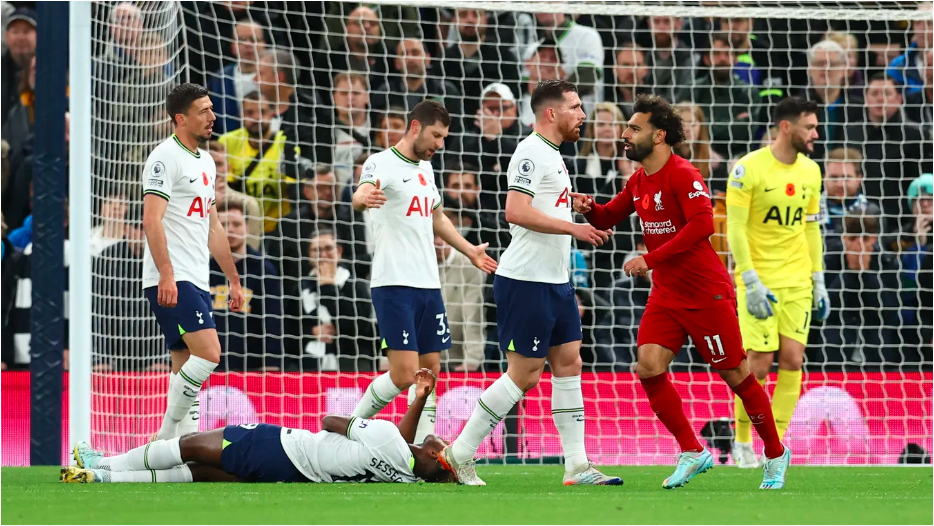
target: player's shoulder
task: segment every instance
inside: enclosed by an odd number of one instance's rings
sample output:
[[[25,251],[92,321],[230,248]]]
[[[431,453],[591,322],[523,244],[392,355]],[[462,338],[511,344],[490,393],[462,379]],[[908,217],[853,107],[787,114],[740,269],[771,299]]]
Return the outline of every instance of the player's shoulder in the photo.
[[[674,169],[670,171],[671,175],[676,179],[696,179],[700,177],[700,171],[688,160],[675,154],[672,154],[672,161]]]
[[[819,177],[820,173],[820,165],[815,161],[802,153],[798,153],[796,158],[795,165],[802,170],[812,175],[816,173]]]
[[[752,177],[764,170],[775,160],[767,146],[746,154],[736,161],[730,173],[730,178],[738,181],[748,176]]]

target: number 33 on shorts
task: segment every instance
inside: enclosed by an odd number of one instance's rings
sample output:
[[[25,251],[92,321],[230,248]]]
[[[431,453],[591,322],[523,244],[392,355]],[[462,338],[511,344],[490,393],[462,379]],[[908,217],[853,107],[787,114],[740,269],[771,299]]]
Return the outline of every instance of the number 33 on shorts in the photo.
[[[436,315],[435,317],[438,321],[439,325],[436,333],[441,339],[441,343],[444,344],[448,343],[451,337],[451,332],[450,327],[448,323],[446,311]]]

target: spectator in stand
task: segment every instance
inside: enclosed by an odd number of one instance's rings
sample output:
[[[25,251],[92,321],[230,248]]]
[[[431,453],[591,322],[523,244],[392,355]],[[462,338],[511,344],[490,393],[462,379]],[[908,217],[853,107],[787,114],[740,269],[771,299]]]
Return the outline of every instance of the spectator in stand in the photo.
[[[557,47],[550,44],[544,43],[539,45],[525,62],[525,66],[528,72],[528,79],[524,86],[519,102],[520,110],[520,122],[525,126],[532,126],[535,121],[535,115],[531,108],[531,95],[539,82],[546,80],[563,79],[565,74],[561,68],[560,52]]]
[[[114,190],[101,202],[99,215],[100,223],[91,229],[91,236],[89,240],[90,251],[92,256],[97,256],[110,247],[121,242],[125,236],[129,238],[128,226],[134,219],[127,216],[129,208],[129,199],[124,190]]]
[[[432,70],[432,75],[450,81],[464,97],[463,110],[466,115],[475,115],[479,108],[481,102],[473,95],[481,92],[484,86],[494,82],[506,84],[513,93],[519,93],[519,76],[518,59],[509,47],[498,45],[495,33],[495,27],[488,25],[488,14],[485,10],[471,9],[456,9],[453,22],[459,35],[458,41],[445,49],[443,60],[436,62]]]
[[[289,298],[287,321],[291,327],[288,334],[301,335],[298,347],[290,345],[287,369],[292,370],[351,371],[355,372],[375,370],[377,351],[376,333],[371,301],[367,283],[353,272],[353,267],[343,262],[343,249],[331,229],[323,228],[309,236],[306,267],[308,271],[303,277],[299,296]]]
[[[6,47],[0,60],[0,68],[2,79],[2,123],[5,125],[9,110],[19,101],[22,72],[30,67],[30,61],[36,53],[37,32],[36,15],[32,9],[20,8],[15,10],[6,22],[4,40]]]
[[[257,80],[262,98],[268,101],[272,111],[272,123],[277,123],[279,131],[285,134],[285,144],[282,155],[283,165],[281,172],[286,178],[296,180],[305,173],[313,170],[315,159],[330,160],[331,153],[330,144],[318,144],[315,138],[318,119],[313,110],[314,100],[300,99],[297,90],[297,76],[296,61],[293,55],[286,50],[274,49],[262,52]],[[282,198],[277,192],[276,197]]]
[[[758,98],[751,86],[732,74],[735,55],[730,46],[730,38],[725,33],[717,33],[710,36],[711,48],[709,53],[704,54],[703,63],[707,70],[692,82],[687,83],[678,93],[675,99],[679,102],[692,102],[703,109],[706,122],[711,123],[709,128],[712,149],[724,157],[738,157],[749,151],[749,144],[753,136],[753,129],[756,125],[753,115],[757,108]]]
[[[214,134],[222,134],[241,128],[240,108],[242,95],[258,90],[257,77],[260,56],[265,50],[266,40],[262,26],[252,20],[244,20],[237,23],[234,28],[234,41],[229,45],[236,60],[221,71],[209,74],[207,84],[217,117]]]
[[[336,202],[336,181],[331,165],[319,164],[315,169],[312,176],[303,179],[301,185],[302,199],[294,210],[280,221],[274,233],[267,235],[264,242],[267,255],[278,263],[285,297],[298,296],[301,279],[310,271],[309,261],[302,256],[307,252],[306,245],[315,230],[327,228],[334,231],[342,249],[357,266],[355,274],[362,278],[368,275],[364,244],[365,237],[362,220],[356,218],[352,208],[345,202]]]
[[[217,142],[226,149],[228,165],[228,185],[235,190],[254,197],[259,203],[263,211],[265,233],[274,230],[278,220],[289,212],[290,206],[284,194],[285,186],[280,170],[286,145],[285,131],[274,129],[272,122],[274,115],[269,103],[259,92],[254,91],[243,95],[242,104],[242,127],[220,136]]]
[[[457,231],[469,242],[474,245],[480,244],[480,223],[477,210],[467,208],[460,203],[445,195],[442,196],[443,212],[448,218],[454,226]]]
[[[934,50],[929,50],[924,53],[925,68],[923,68],[924,82],[922,89],[909,93],[905,99],[905,113],[910,120],[920,125],[928,141],[932,140],[932,127],[934,127]]]
[[[468,126],[459,149],[464,161],[478,165],[481,169],[480,186],[490,192],[494,192],[501,197],[501,206],[505,206],[506,187],[508,182],[504,173],[519,142],[532,133],[531,128],[523,125],[518,118],[518,105],[514,95],[506,84],[494,83],[485,87],[480,94],[481,106],[477,111],[472,125]]]
[[[447,312],[447,323],[451,334],[452,348],[442,356],[442,363],[446,369],[460,372],[479,370],[484,361],[485,331],[483,290],[486,277],[482,271],[473,266],[467,257],[455,250],[435,234],[435,246],[440,278],[442,295]]]
[[[871,202],[863,192],[862,154],[858,150],[851,148],[837,148],[830,151],[827,155],[824,170],[824,233],[826,238],[843,233],[843,221],[847,216],[861,213],[868,209]],[[878,209],[876,202],[871,203]]]
[[[316,86],[322,93],[326,93],[332,86],[332,76],[334,72],[353,71],[363,75],[367,86],[376,87],[383,85],[387,80],[387,75],[390,71],[391,59],[384,43],[379,15],[368,6],[359,6],[352,10],[344,20],[343,41],[335,48],[329,48],[325,38],[325,49],[316,50],[313,56]]]
[[[651,41],[646,48],[653,50],[646,56],[646,64],[649,70],[649,77],[646,83],[646,88],[650,91],[661,96],[670,101],[675,101],[677,92],[692,85],[694,81],[696,64],[693,52],[681,43],[677,34],[683,28],[683,21],[679,18],[667,16],[649,16],[647,22],[651,37]]]
[[[934,49],[934,21],[930,18],[931,6],[925,2],[919,2],[918,10],[927,14],[926,18],[912,21],[912,43],[906,52],[891,62],[886,72],[894,81],[897,86],[906,88],[907,94],[919,91],[923,88],[925,75],[921,72],[926,65],[922,53]]]
[[[839,241],[831,240],[825,252],[825,277],[833,308],[829,319],[823,324],[822,335],[825,343],[823,347],[809,347],[808,361],[838,363],[854,362],[859,363],[902,362],[901,354],[891,347],[895,336],[892,327],[899,325],[899,306],[897,273],[898,263],[893,255],[882,251],[878,243],[880,230],[879,209],[870,205],[864,213],[847,216],[844,221],[844,231]]]
[[[718,153],[711,149],[710,132],[702,108],[693,104],[679,104],[674,108],[680,113],[685,133],[685,141],[676,146],[676,153],[689,160],[692,164],[701,174],[710,189],[715,193],[725,194],[728,173],[726,160]]]
[[[340,189],[350,185],[353,177],[353,160],[370,146],[371,121],[368,108],[370,101],[370,96],[364,75],[354,72],[344,72],[334,75],[332,95],[334,107],[333,127],[318,127],[318,140],[333,145],[332,165]]]
[[[739,18],[720,18],[719,23],[719,30],[727,34],[736,59],[732,72],[746,83],[755,86],[761,86],[764,79],[764,72],[760,65],[768,65],[767,59],[761,55],[763,50],[758,49],[756,45],[758,39],[753,33],[754,19],[746,17]]]
[[[852,33],[831,31],[827,33],[824,39],[838,43],[844,50],[846,58],[846,69],[845,80],[846,88],[852,100],[862,100],[865,81],[865,75],[859,64],[860,47],[858,39]]]
[[[650,73],[649,69],[646,65],[645,51],[633,43],[627,43],[622,46],[616,54],[616,61],[614,69],[615,82],[606,86],[604,100],[617,105],[620,109],[626,122],[632,115],[632,106],[635,96],[646,91],[645,85]]]
[[[27,156],[31,154],[34,132],[34,128],[36,68],[36,56],[27,59],[27,65],[18,87],[18,98],[12,106],[4,107],[4,121],[2,127],[2,138],[8,142],[14,159],[19,163]]]
[[[814,151],[811,155],[811,159],[822,160],[828,150],[845,141],[852,144],[852,140],[844,138],[847,123],[859,122],[859,108],[862,101],[851,98],[846,89],[847,59],[846,50],[839,44],[830,40],[822,40],[811,47],[808,52],[808,69],[809,87],[800,95],[803,99],[816,101],[821,109],[818,118],[818,139],[814,141]]]
[[[397,45],[394,65],[401,75],[392,77],[372,94],[371,100],[375,108],[382,111],[394,106],[405,108],[406,114],[420,102],[426,99],[436,100],[447,108],[452,118],[452,124],[450,129],[451,137],[462,131],[463,105],[462,95],[453,83],[444,79],[426,75],[431,63],[431,56],[425,52],[423,42],[416,38],[406,38]]]
[[[909,273],[916,273],[921,269],[920,262],[925,254],[929,254],[932,248],[934,221],[932,217],[932,195],[934,195],[934,174],[925,173],[911,182],[907,192],[907,201],[912,213],[910,217],[901,222],[898,233],[888,238],[885,246],[902,257],[902,270]],[[910,283],[915,284],[918,280],[912,279]]]
[[[490,245],[489,250],[495,250],[508,245],[509,238],[508,225],[505,221],[504,212],[500,211],[499,206],[498,196],[491,192],[482,191],[478,178],[479,171],[477,166],[471,163],[446,162],[442,185],[444,202],[450,204],[453,210],[470,212],[476,220],[476,226],[479,232],[479,241]]]
[[[390,107],[389,109],[381,113],[378,119],[376,128],[372,131],[374,147],[383,150],[387,149],[397,144],[404,137],[406,126],[406,112],[404,108],[398,107]]]
[[[10,233],[10,239],[19,248],[23,248],[32,241],[32,218],[31,211],[33,196],[33,158],[31,154],[31,149],[27,149],[19,158],[18,166],[11,164],[12,179],[7,181],[7,190],[2,194],[3,199],[2,210],[7,227],[17,229]],[[65,116],[65,149],[67,153],[70,136],[69,131],[70,116],[66,111]],[[67,158],[65,172],[68,173]]]
[[[93,260],[92,303],[93,342],[95,359],[94,370],[99,372],[116,371],[130,371],[135,372],[168,370],[168,356],[146,299],[139,293],[145,248],[145,233],[142,227],[142,205],[135,203],[127,207],[124,202],[120,219],[122,226],[121,239],[103,249]]]
[[[226,147],[216,141],[211,141],[208,149],[214,161],[216,170],[215,187],[215,196],[218,206],[224,201],[229,200],[239,202],[244,211],[247,227],[247,244],[255,250],[260,251],[261,243],[264,232],[264,215],[256,198],[233,189],[228,186],[229,171]]]
[[[912,213],[905,205],[904,197],[911,182],[923,172],[933,172],[931,145],[926,141],[918,125],[904,121],[902,114],[903,99],[900,91],[893,80],[878,72],[870,78],[866,86],[864,120],[863,124],[852,124],[847,128],[846,139],[849,144],[860,145],[865,159],[863,168],[867,176],[864,180],[864,189],[868,197],[880,200],[885,217],[908,216]]]
[[[628,121],[619,107],[611,102],[603,102],[597,104],[586,125],[579,157],[574,184],[575,191],[589,195],[601,202],[607,201],[621,191],[625,183],[619,175],[627,170],[621,165],[631,162],[626,157],[620,137]]]
[[[210,291],[213,302],[213,316],[222,349],[220,369],[233,372],[241,372],[261,370],[272,371],[282,370],[282,299],[279,279],[271,262],[246,243],[247,231],[245,214],[241,202],[229,199],[217,205],[218,218],[226,233],[232,256],[242,281],[244,302],[240,312],[228,311],[228,283],[216,260],[211,259]]]
[[[601,37],[595,29],[577,23],[574,18],[563,13],[535,13],[539,34],[544,40],[535,45],[540,45],[545,42],[552,43],[558,48],[564,77],[577,86],[584,105],[585,112],[589,114],[593,109],[594,104],[602,100],[604,93],[604,64],[605,54]],[[534,51],[534,47],[526,55]]]
[[[577,287],[575,292],[583,336],[581,346],[581,358],[585,368],[594,371],[611,369],[616,365],[617,361],[612,348],[612,337],[613,317],[609,302],[601,296],[586,288]]]

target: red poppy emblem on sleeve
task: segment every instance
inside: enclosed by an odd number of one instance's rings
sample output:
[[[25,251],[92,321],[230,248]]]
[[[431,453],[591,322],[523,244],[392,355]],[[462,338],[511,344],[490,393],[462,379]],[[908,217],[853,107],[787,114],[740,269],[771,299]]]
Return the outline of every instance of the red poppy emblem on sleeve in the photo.
[[[427,182],[422,173],[419,173],[418,176],[419,182],[420,182],[422,186],[427,186]]]
[[[204,185],[207,186],[209,185],[209,179],[206,173],[207,172],[202,172],[203,182]]]
[[[642,198],[641,202],[643,209],[648,209],[649,205],[649,195],[645,194]]]
[[[793,196],[795,193],[795,187],[793,183],[789,183],[786,187],[786,194],[789,196]]]

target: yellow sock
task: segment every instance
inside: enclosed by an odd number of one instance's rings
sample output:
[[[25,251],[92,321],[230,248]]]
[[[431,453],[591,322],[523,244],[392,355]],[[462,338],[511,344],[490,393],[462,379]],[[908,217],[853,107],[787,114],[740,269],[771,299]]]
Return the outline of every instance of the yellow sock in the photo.
[[[735,441],[741,443],[752,443],[752,425],[741,399],[738,395],[735,395],[734,401],[735,405],[735,417],[736,421],[735,432]],[[761,385],[765,385],[766,379],[758,380]]]
[[[774,391],[772,399],[772,410],[780,440],[783,439],[789,425],[797,403],[800,397],[802,381],[802,370],[795,371],[779,369],[777,382]]]

